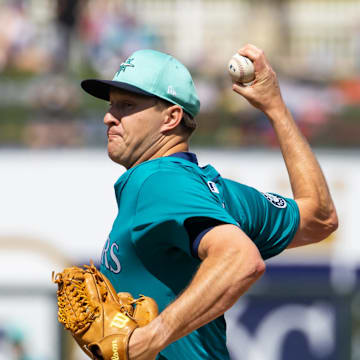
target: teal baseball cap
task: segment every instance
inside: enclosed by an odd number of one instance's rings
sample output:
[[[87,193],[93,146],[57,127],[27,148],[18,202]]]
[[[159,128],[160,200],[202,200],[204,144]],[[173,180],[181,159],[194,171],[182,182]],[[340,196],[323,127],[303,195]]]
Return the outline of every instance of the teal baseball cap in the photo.
[[[149,96],[155,96],[182,107],[190,116],[195,117],[198,113],[200,109],[200,102],[198,98],[193,80],[189,71],[182,63],[170,55],[157,51],[149,49],[135,51],[125,62],[123,62],[120,66],[113,79],[111,80],[88,79],[81,82],[82,88],[88,93],[98,98],[109,101],[109,95],[110,89],[114,87],[138,94]]]

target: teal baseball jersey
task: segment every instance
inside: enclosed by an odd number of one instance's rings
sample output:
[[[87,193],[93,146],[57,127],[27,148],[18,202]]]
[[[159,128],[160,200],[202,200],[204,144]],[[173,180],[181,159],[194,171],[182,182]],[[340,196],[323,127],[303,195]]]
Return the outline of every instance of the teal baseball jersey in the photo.
[[[263,194],[254,189],[236,182],[222,178],[212,166],[199,167],[197,163],[178,157],[170,156],[147,161],[125,172],[114,185],[118,207],[118,213],[109,236],[104,247],[101,259],[101,271],[110,279],[116,290],[130,292],[135,297],[141,293],[154,298],[158,304],[160,312],[187,287],[200,264],[193,238],[189,234],[186,223],[195,219],[210,219],[214,224],[223,223],[233,224],[240,227],[255,243],[264,259],[278,254],[289,244],[297,229],[299,221],[299,213],[295,201],[272,194]],[[229,356],[226,347],[226,327],[224,317],[222,316],[171,344],[160,353],[158,359],[176,360],[191,359],[197,360],[210,359],[227,360]]]

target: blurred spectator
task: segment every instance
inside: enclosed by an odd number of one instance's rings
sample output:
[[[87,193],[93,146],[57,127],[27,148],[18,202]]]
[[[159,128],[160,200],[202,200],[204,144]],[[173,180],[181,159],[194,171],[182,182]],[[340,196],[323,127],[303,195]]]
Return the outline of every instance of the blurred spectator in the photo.
[[[344,102],[349,105],[353,105],[360,104],[360,77],[357,78],[341,81],[338,86],[338,87],[342,94],[344,99]]]
[[[8,67],[27,72],[34,72],[36,73],[50,70],[51,60],[51,56],[46,49],[41,48],[37,40],[36,28],[26,12],[26,3],[22,0],[14,0],[16,1],[0,3],[0,21],[2,28],[0,35],[0,72]]]
[[[80,101],[80,89],[70,82],[63,76],[46,76],[39,82],[33,85],[33,90],[30,96],[30,100],[34,107],[38,109],[39,115],[25,126],[23,137],[24,142],[28,147],[35,148],[64,147],[75,147],[84,145],[84,138],[82,134],[85,127],[79,123],[74,119],[74,113],[79,105]]]
[[[58,34],[58,46],[57,53],[55,59],[55,70],[62,71],[68,68],[71,44],[75,33],[80,13],[82,8],[86,0],[57,0],[56,14],[56,18]]]
[[[82,39],[86,46],[86,56],[97,72],[103,76],[110,76],[119,66],[119,61],[125,59],[129,54],[138,49],[143,48],[159,48],[160,42],[160,38],[155,34],[153,30],[143,25],[138,23],[136,19],[127,12],[123,1],[116,2],[107,0],[101,1],[90,1],[84,11],[81,29]]]
[[[69,114],[76,109],[80,102],[80,88],[68,80],[63,76],[48,75],[44,77],[39,81],[33,84],[32,91],[29,97],[29,100],[34,107],[51,114]]]

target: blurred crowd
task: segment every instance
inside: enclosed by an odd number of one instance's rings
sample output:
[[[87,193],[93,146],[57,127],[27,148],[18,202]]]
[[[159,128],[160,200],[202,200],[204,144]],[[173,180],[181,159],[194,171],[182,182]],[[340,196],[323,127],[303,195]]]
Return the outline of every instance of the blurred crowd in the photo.
[[[159,31],[136,18],[128,11],[124,1],[94,0],[69,0],[43,1],[43,6],[31,6],[32,2],[28,0],[0,0],[0,21],[2,28],[0,35],[0,146],[40,148],[98,146],[105,143],[105,137],[101,122],[106,105],[83,94],[79,86],[80,80],[87,77],[112,77],[120,62],[135,50],[141,48],[151,48],[167,51],[166,45]],[[360,146],[360,75],[356,74],[351,78],[333,81],[315,81],[287,76],[274,64],[279,77],[283,95],[295,118],[304,133],[313,144],[319,146]],[[224,75],[224,71],[203,74],[204,64],[192,64],[191,68],[202,105],[199,120],[200,126],[193,139],[194,145],[245,146],[275,146],[276,141],[269,124],[262,115],[233,93],[229,79]]]
[[[127,13],[122,1],[117,2],[77,0],[57,0],[53,3],[47,3],[47,15],[36,14],[37,10],[32,6],[30,1],[22,0],[0,1],[0,17],[2,28],[0,35],[0,71],[5,71],[9,69],[37,74],[51,73],[68,70],[71,51],[82,58],[75,66],[80,66],[84,57],[95,72],[102,73],[107,68],[118,65],[116,59],[122,58],[138,48],[158,46],[159,40],[155,33],[144,25],[137,22],[135,18]]]

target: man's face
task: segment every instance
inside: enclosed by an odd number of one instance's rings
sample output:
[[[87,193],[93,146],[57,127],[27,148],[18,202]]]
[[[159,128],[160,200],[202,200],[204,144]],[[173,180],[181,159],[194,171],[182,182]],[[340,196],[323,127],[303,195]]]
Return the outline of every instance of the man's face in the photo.
[[[156,106],[156,102],[155,98],[135,94],[128,92],[116,90],[110,91],[110,107],[104,118],[104,123],[108,128],[107,132],[108,138],[108,153],[110,158],[114,161],[126,167],[127,169],[143,161],[150,159],[156,150],[156,144],[159,143],[162,136],[160,129],[162,122],[162,112]]]

